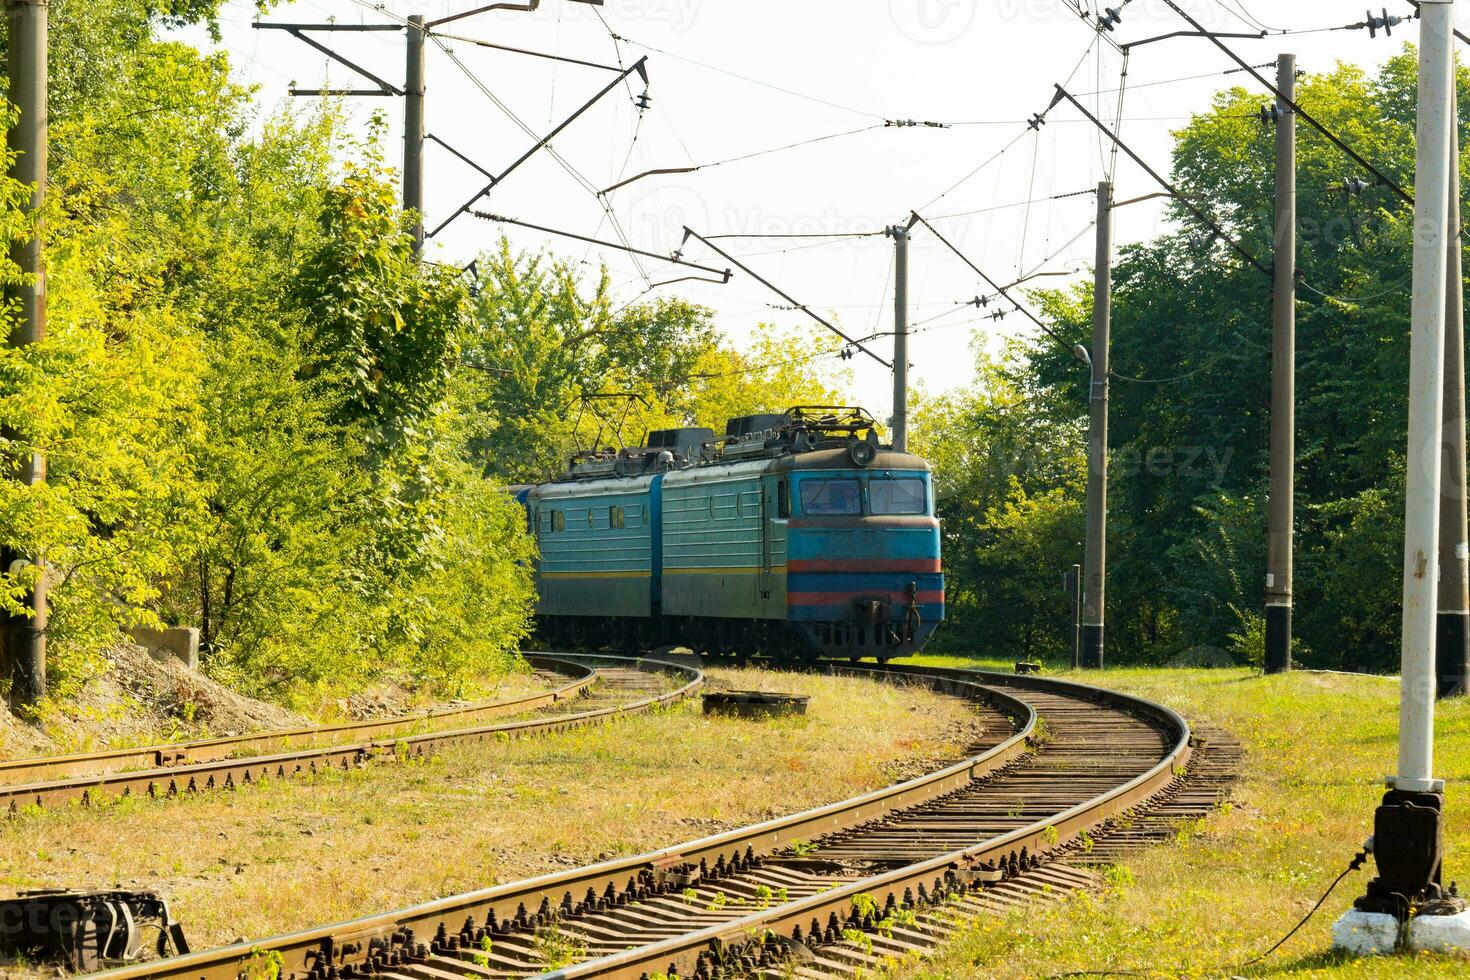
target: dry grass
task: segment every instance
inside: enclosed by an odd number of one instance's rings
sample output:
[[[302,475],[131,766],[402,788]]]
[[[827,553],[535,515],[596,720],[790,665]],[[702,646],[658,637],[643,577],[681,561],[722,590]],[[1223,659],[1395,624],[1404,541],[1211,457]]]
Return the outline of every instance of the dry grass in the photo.
[[[1170,705],[1192,721],[1224,725],[1244,741],[1250,754],[1233,805],[1196,827],[1183,828],[1179,845],[1144,851],[1111,877],[1113,886],[1103,895],[1081,897],[1056,908],[979,922],[936,961],[895,971],[902,978],[973,977],[1047,977],[1077,971],[1143,971],[1133,975],[1183,977],[1284,974],[1314,977],[1461,977],[1470,975],[1470,961],[1425,956],[1343,960],[1331,954],[1330,926],[1361,892],[1373,867],[1348,877],[1313,920],[1261,967],[1238,966],[1275,943],[1304,915],[1371,832],[1373,810],[1382,792],[1382,777],[1396,767],[1397,685],[1393,679],[1303,673],[1266,679],[1244,670],[1124,670],[1077,678],[1146,696]],[[1470,809],[1462,788],[1470,774],[1470,702],[1463,698],[1442,704],[1438,714],[1438,772],[1449,781],[1446,879],[1470,883]]]
[[[862,680],[772,674],[748,670],[714,670],[711,678],[724,686],[789,690],[813,696],[807,717],[758,722],[702,717],[697,700],[645,716],[547,738],[452,750],[421,764],[393,764],[174,801],[124,800],[102,815],[74,809],[26,816],[0,827],[0,892],[27,887],[93,887],[116,884],[158,889],[167,894],[196,948],[326,923],[593,861],[599,857],[636,853],[858,794],[887,784],[917,766],[956,758],[975,733],[976,715],[957,700]]]

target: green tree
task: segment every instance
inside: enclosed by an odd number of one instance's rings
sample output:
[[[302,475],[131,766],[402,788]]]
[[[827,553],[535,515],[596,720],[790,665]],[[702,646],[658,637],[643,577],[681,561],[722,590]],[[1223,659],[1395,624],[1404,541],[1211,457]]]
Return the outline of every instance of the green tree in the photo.
[[[1264,576],[1263,518],[1269,466],[1270,282],[1175,204],[1174,229],[1149,242],[1123,248],[1114,279],[1109,615],[1110,648],[1121,659],[1164,659],[1193,646],[1229,647],[1231,636],[1248,636],[1261,605]],[[1339,188],[1354,168],[1328,140],[1303,125],[1299,149],[1300,285],[1297,313],[1298,495],[1297,631],[1306,663],[1379,667],[1398,642],[1397,573],[1385,519],[1401,511],[1401,460],[1405,444],[1411,213],[1386,185],[1349,199]],[[1260,97],[1236,87],[1221,93],[1176,136],[1173,179],[1253,255],[1268,267],[1273,240],[1271,134],[1249,118]],[[1412,192],[1416,57],[1407,49],[1373,75],[1347,64],[1302,80],[1298,96],[1315,116]],[[1086,408],[1085,379],[1065,351],[1037,341],[1027,353],[1049,403],[1080,420]],[[1047,296],[1045,314],[1070,342],[1090,335],[1091,297],[1079,290]],[[1460,73],[1461,99],[1470,98],[1470,73]]]

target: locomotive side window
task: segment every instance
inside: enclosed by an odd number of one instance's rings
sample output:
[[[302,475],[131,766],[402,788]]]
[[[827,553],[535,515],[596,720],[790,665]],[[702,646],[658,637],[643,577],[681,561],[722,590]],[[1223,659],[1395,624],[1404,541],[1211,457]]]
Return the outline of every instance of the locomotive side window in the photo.
[[[613,506],[610,510],[610,524],[613,529],[623,529],[625,526],[625,511],[623,507],[619,506]]]
[[[812,516],[856,516],[862,513],[860,481],[854,479],[808,479],[801,483],[802,513]]]
[[[927,511],[926,488],[922,479],[901,478],[897,479],[872,479],[869,483],[869,494],[871,513],[875,515],[923,515]]]
[[[791,517],[791,507],[790,484],[789,479],[781,479],[777,485],[777,506],[778,518],[784,519]]]
[[[561,511],[552,511],[552,532],[560,532],[565,530],[565,514]]]

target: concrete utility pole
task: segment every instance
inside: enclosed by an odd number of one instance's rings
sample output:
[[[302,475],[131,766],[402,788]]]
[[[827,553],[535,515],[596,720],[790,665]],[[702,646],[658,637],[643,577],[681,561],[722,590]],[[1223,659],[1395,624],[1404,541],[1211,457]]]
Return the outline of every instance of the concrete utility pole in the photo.
[[[1439,541],[1440,569],[1436,655],[1437,695],[1442,698],[1466,693],[1470,666],[1470,560],[1470,547],[1467,543],[1466,427],[1463,256],[1461,241],[1458,100],[1451,84],[1450,193],[1447,228],[1445,390],[1443,410],[1443,462]]]
[[[1109,181],[1101,181],[1097,189],[1097,234],[1089,412],[1090,417],[1088,461],[1086,539],[1085,543],[1081,653],[1081,666],[1100,670],[1104,665],[1108,451],[1108,404],[1110,369],[1111,275],[1113,188]]]
[[[900,224],[888,228],[888,234],[895,240],[895,323],[893,367],[894,387],[892,423],[892,444],[895,451],[907,452],[908,356],[908,257],[909,235],[907,226]]]
[[[1278,99],[1276,119],[1274,272],[1268,557],[1265,596],[1266,643],[1265,670],[1267,674],[1283,673],[1291,669],[1293,544],[1294,532],[1296,229],[1297,219],[1296,180],[1296,118],[1291,106],[1295,102],[1296,58],[1291,53],[1278,56],[1278,89],[1284,98]]]
[[[8,135],[8,147],[17,155],[10,174],[16,181],[34,187],[26,212],[36,220],[31,238],[11,246],[11,257],[31,282],[8,291],[19,303],[20,322],[8,340],[15,347],[42,342],[46,331],[46,288],[43,256],[44,228],[40,220],[47,186],[48,117],[48,0],[6,0],[9,34],[8,51],[9,98],[19,111],[19,119]],[[40,555],[29,556],[6,551],[2,559],[7,570],[23,569],[31,561],[43,570],[27,600],[27,615],[4,618],[0,625],[3,630],[3,653],[11,671],[11,706],[32,704],[46,693],[46,662],[45,658],[47,609],[44,567]],[[44,482],[47,468],[42,454],[37,453],[15,461],[21,482],[34,486]]]
[[[1444,783],[1433,776],[1435,673],[1439,555],[1446,310],[1447,234],[1451,185],[1450,156],[1453,67],[1453,0],[1423,0],[1419,65],[1409,403],[1398,770],[1375,813],[1373,847],[1378,874],[1355,904],[1356,912],[1388,916],[1417,915],[1426,902],[1443,898],[1442,873]]]
[[[403,210],[415,214],[413,227],[415,257],[421,257],[424,243],[424,164],[425,130],[424,100],[425,94],[425,48],[427,35],[426,18],[420,14],[408,17],[407,38],[407,58],[405,90],[403,179]]]
[[[1446,297],[1446,229],[1450,192],[1449,144],[1452,66],[1451,2],[1429,0],[1421,4],[1423,23],[1420,60],[1409,410],[1399,769],[1393,786],[1404,793],[1431,793],[1438,784],[1432,775],[1438,548]]]
[[[1438,578],[1444,566],[1439,555],[1443,457],[1448,249],[1452,182],[1451,148],[1454,123],[1454,0],[1422,0],[1419,57],[1407,470],[1398,766],[1376,811],[1370,845],[1378,874],[1333,929],[1335,945],[1356,952],[1398,945],[1398,939],[1438,950],[1466,949],[1464,937],[1470,918],[1463,900],[1442,886],[1444,782],[1433,776]]]

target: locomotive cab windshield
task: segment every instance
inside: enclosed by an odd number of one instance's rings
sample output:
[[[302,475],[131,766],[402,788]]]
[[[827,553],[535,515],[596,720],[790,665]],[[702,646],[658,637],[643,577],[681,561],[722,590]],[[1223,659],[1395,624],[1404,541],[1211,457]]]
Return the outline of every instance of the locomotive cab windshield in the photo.
[[[800,513],[809,516],[923,516],[931,514],[927,474],[922,472],[873,474],[860,477],[843,474],[822,475],[808,474],[800,481]]]

